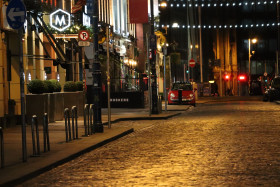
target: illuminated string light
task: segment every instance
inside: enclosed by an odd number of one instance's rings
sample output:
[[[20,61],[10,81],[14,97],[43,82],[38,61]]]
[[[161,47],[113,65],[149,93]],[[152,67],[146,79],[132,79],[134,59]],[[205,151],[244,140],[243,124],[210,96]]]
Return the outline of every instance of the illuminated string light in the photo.
[[[233,24],[223,25],[181,25],[177,23],[173,23],[172,26],[172,28],[179,28],[196,29],[201,29],[199,28],[208,29],[218,29],[216,28],[222,29],[231,28],[229,29],[237,28],[235,29],[242,28],[255,28],[259,27],[268,28],[276,28],[276,26],[280,26],[280,23],[277,23],[273,22],[271,23],[267,23],[249,24],[245,24],[237,25],[239,24],[231,25]],[[169,27],[171,26],[162,24],[163,25],[156,25],[160,28],[171,28]]]
[[[237,6],[237,5],[241,7],[242,6],[253,6],[258,5],[256,6],[261,6],[269,4],[271,5],[274,4],[279,4],[280,1],[279,0],[275,1],[267,1],[249,2],[243,2],[235,3],[237,2],[227,3],[219,3],[221,4],[213,3],[207,3],[201,2],[202,3],[189,4],[188,7],[192,8],[190,7],[194,7],[192,6],[197,7],[199,6],[207,8],[216,7],[225,7],[223,6],[229,7],[233,7]],[[176,6],[172,3],[171,2],[169,6],[167,2],[164,7],[169,7],[167,6],[173,7],[178,7],[176,8],[182,7],[186,7],[185,1],[181,3],[177,3]],[[161,4],[158,5],[161,6]]]

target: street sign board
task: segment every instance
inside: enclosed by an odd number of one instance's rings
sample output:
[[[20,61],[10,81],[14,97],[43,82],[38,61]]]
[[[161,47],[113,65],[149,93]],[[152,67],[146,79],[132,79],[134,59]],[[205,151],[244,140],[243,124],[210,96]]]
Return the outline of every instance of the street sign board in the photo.
[[[267,72],[264,72],[264,76],[267,76]]]
[[[195,66],[195,60],[194,59],[190,59],[189,62],[189,66],[192,68],[196,67]]]
[[[26,18],[26,8],[22,0],[14,0],[10,1],[7,7],[6,11],[6,15],[8,23],[9,24],[11,28],[15,29],[19,29],[24,25]]]
[[[90,42],[86,41],[79,41],[78,44],[80,46],[86,46],[84,47],[90,46]]]
[[[90,36],[89,31],[85,30],[80,30],[82,31],[79,31],[78,35],[79,41],[88,41]]]

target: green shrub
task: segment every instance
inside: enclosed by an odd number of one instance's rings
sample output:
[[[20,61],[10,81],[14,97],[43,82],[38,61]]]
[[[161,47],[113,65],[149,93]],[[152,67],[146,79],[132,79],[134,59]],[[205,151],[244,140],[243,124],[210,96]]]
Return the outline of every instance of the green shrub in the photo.
[[[46,81],[43,81],[45,85],[46,89],[44,92],[45,93],[53,93],[55,89],[55,85],[49,80],[44,80]]]
[[[64,92],[72,92],[77,91],[76,85],[75,82],[71,81],[67,81],[64,86]]]
[[[83,82],[81,81],[77,81],[79,82],[75,82],[77,90],[78,91],[83,91]]]
[[[56,79],[52,79],[50,80],[54,86],[54,92],[60,92],[61,90],[61,85]]]
[[[42,80],[35,79],[35,80],[30,81],[30,82],[27,86],[29,92],[33,94],[40,94],[44,93],[44,92],[47,88],[46,86]]]

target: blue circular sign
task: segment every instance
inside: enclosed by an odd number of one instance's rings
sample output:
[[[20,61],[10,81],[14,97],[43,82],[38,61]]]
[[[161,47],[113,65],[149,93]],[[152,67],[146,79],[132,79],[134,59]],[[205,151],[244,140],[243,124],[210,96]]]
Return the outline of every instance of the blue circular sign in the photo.
[[[22,0],[13,0],[11,1],[10,1],[7,7],[6,11],[6,15],[7,21],[11,28],[15,29],[19,29],[23,26],[26,19],[26,9],[24,3],[23,4]]]

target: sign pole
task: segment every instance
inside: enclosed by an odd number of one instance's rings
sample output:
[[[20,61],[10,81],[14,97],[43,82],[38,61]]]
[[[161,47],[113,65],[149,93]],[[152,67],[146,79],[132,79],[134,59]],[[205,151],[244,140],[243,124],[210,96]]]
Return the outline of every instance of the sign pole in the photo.
[[[20,46],[19,52],[20,52],[19,56],[20,72],[20,87],[21,105],[21,110],[22,128],[22,150],[23,162],[26,162],[27,160],[27,154],[26,137],[26,131],[25,114],[25,105],[24,82],[24,76],[23,59],[23,46],[22,44],[23,30],[21,29],[18,30],[19,34],[19,48]]]
[[[22,127],[21,125],[22,131],[22,158],[23,162],[27,162],[27,154],[26,137],[26,133],[25,112],[25,103],[24,82],[24,78],[23,57],[23,43],[22,45],[23,30],[22,28],[26,19],[26,9],[24,4],[23,1],[19,0],[13,0],[9,2],[9,3],[6,10],[6,15],[8,24],[10,25],[12,29],[18,30],[19,40],[19,60],[20,88],[21,108],[21,115]]]
[[[107,89],[108,99],[107,97],[108,101],[108,128],[111,128],[111,112],[110,97],[110,66],[109,68],[110,63],[108,62],[110,62],[109,47],[109,27],[107,24],[106,29],[106,35],[107,51]]]

